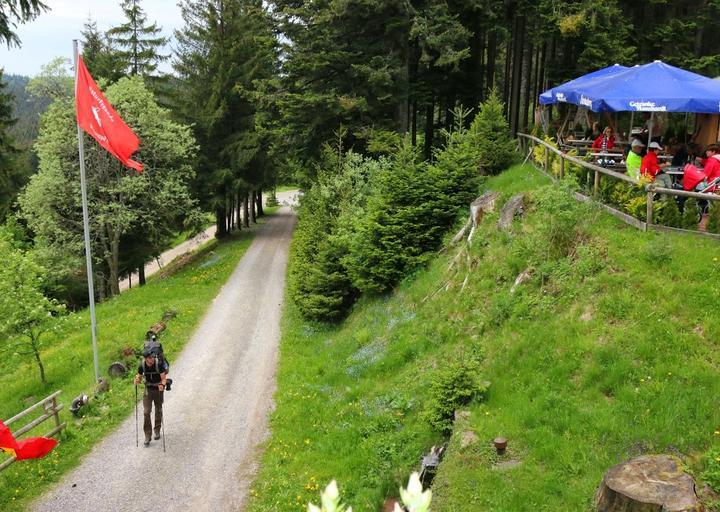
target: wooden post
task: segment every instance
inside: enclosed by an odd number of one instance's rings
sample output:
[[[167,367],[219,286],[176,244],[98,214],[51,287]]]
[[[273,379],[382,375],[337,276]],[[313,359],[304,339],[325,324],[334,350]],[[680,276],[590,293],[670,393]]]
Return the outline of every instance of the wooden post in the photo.
[[[54,414],[54,418],[56,427],[60,427],[60,422],[58,406],[56,397],[52,397],[52,410]]]
[[[599,195],[600,181],[600,172],[597,170],[595,170],[594,181],[594,189],[593,194],[595,198]]]
[[[544,145],[544,169],[546,173],[549,173],[549,150],[547,146],[548,145]]]
[[[646,226],[647,228],[653,224],[653,200],[654,192],[650,185],[647,189],[647,195]]]
[[[565,165],[565,161],[564,154],[560,156],[560,163],[559,174],[559,178],[562,179],[564,178]]]

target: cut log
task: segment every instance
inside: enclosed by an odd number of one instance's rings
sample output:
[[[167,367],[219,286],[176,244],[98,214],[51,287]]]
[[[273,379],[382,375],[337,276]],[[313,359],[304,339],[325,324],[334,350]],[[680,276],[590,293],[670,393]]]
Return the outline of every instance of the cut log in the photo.
[[[691,476],[683,472],[677,458],[665,455],[647,455],[612,467],[606,474],[595,496],[598,512],[701,512],[705,510],[695,491],[695,483]]]
[[[521,193],[515,195],[505,203],[501,210],[498,222],[498,227],[502,230],[508,230],[512,225],[513,220],[516,214],[522,214],[524,206],[525,193]]]
[[[161,321],[157,323],[150,327],[147,333],[148,334],[152,334],[150,333],[157,335],[161,332],[166,329],[166,323]]]

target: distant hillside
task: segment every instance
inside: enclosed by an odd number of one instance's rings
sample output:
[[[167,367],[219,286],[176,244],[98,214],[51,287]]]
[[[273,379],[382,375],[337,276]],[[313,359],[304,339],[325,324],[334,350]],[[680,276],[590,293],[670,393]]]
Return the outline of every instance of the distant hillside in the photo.
[[[31,148],[37,138],[39,125],[39,120],[40,116],[51,102],[50,98],[44,98],[38,99],[30,97],[26,92],[26,86],[30,82],[30,78],[26,76],[9,74],[2,77],[8,85],[7,91],[15,97],[15,101],[13,107],[13,114],[17,122],[10,132],[19,146],[24,149]]]
[[[641,232],[573,198],[529,166],[519,166],[487,181],[484,187],[500,193],[499,205],[518,192],[527,192],[525,212],[507,232],[497,229],[498,213],[487,215],[466,252],[462,243],[441,253],[428,268],[405,280],[390,296],[361,301],[343,324],[326,326],[302,321],[291,301],[287,301],[272,433],[258,478],[251,488],[250,512],[301,510],[308,501],[318,502],[319,490],[336,477],[345,502],[360,512],[379,510],[386,496],[393,496],[432,445],[445,441],[428,421],[432,406],[469,388],[469,375],[491,383],[486,397],[459,408],[469,411],[456,430],[433,486],[432,512],[521,511],[590,511],[593,494],[607,468],[642,453],[664,452],[679,455],[699,479],[718,454],[708,458],[708,449],[720,447],[720,411],[717,407],[720,327],[713,310],[720,301],[720,245],[715,241],[685,236]],[[510,440],[505,455],[497,456],[491,442],[498,435]]]

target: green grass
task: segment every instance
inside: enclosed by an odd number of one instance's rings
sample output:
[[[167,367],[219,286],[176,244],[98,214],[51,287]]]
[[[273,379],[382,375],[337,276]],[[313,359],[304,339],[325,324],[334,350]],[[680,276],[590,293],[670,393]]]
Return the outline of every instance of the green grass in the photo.
[[[43,460],[17,462],[0,473],[0,510],[7,511],[23,510],[32,498],[38,496],[70,469],[74,467],[96,442],[123,421],[133,409],[134,392],[132,382],[137,359],[130,357],[130,374],[124,379],[111,381],[111,390],[91,402],[80,418],[73,418],[68,409],[73,398],[83,393],[92,395],[94,375],[88,311],[83,311],[69,316],[59,333],[47,342],[43,355],[48,383],[45,387],[39,383],[38,371],[33,361],[11,356],[2,362],[0,377],[0,418],[9,418],[58,389],[62,389],[61,401],[66,409],[60,413],[62,421],[68,422],[68,428],[61,433],[59,446]],[[98,347],[101,373],[105,374],[108,364],[122,359],[121,350],[126,347],[140,348],[148,327],[160,320],[164,311],[175,310],[178,316],[169,321],[167,329],[160,336],[170,362],[175,359],[191,335],[206,309],[227,279],[250,244],[255,230],[244,231],[221,242],[213,240],[201,248],[191,264],[165,277],[153,276],[145,287],[136,287],[96,307],[98,326]],[[50,422],[46,422],[33,433],[39,436],[50,429]],[[129,440],[128,455],[135,448]]]
[[[643,453],[680,453],[691,472],[701,473],[707,448],[720,446],[720,411],[717,407],[720,326],[714,320],[714,307],[720,300],[720,247],[716,242],[689,236],[643,233],[593,209],[570,208],[580,221],[580,233],[568,239],[569,249],[551,261],[540,256],[552,253],[556,221],[534,201],[508,234],[496,230],[497,214],[487,215],[470,250],[471,273],[464,291],[459,291],[467,273],[465,260],[448,272],[448,264],[457,249],[451,249],[401,284],[392,296],[362,301],[343,324],[332,326],[305,323],[291,304],[286,307],[272,433],[264,454],[262,467],[251,489],[250,511],[304,510],[308,500],[318,503],[318,491],[336,477],[346,502],[358,511],[377,511],[386,495],[397,495],[397,490],[431,446],[444,440],[428,426],[423,412],[430,400],[430,383],[435,370],[469,354],[482,359],[482,378],[492,382],[486,401],[468,406],[470,416],[460,429],[475,431],[479,442],[461,449],[459,432],[454,435],[434,485],[433,511],[590,511],[593,494],[608,467]],[[529,167],[518,166],[485,184],[506,198],[520,190],[540,198],[546,179]],[[509,449],[502,458],[493,453],[492,438],[501,435],[509,439]],[[530,267],[532,278],[510,293],[517,274]],[[507,469],[495,465],[508,460],[520,463]]]
[[[284,192],[297,190],[299,189],[298,185],[295,185],[291,184],[289,185],[278,185],[275,189],[276,192]]]

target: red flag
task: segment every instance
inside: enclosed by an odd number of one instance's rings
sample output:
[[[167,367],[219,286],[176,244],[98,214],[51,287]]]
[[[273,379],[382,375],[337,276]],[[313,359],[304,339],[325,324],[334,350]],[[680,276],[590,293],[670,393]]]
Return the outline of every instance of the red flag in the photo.
[[[7,426],[0,420],[0,450],[14,457],[18,460],[41,458],[51,451],[57,444],[57,440],[43,437],[38,437],[17,441]]]
[[[100,145],[117,158],[125,165],[142,173],[143,166],[129,157],[139,148],[139,140],[132,130],[127,126],[101,92],[86,68],[82,57],[78,55],[76,89],[76,99],[77,121],[80,127],[96,140]]]

